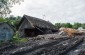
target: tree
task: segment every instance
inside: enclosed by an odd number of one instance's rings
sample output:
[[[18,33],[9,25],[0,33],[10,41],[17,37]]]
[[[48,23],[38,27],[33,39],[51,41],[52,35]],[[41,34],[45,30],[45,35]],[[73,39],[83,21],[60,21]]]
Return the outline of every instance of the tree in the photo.
[[[61,27],[65,27],[66,24],[65,23],[61,23]]]
[[[55,25],[58,29],[62,27],[71,28],[72,28],[72,24],[68,23],[55,23]]]
[[[81,28],[82,26],[85,30],[85,23],[81,24]]]
[[[55,26],[59,29],[61,27],[61,23],[55,23]]]
[[[74,23],[73,27],[74,29],[78,29],[78,27],[81,27],[81,23]]]
[[[72,24],[68,23],[66,23],[65,26],[67,28],[72,28]]]
[[[0,18],[0,22],[6,22],[6,19],[2,18]]]
[[[21,1],[24,1],[22,0],[0,0],[0,17],[6,16],[6,15],[11,13],[10,7],[13,7],[11,6],[17,3],[19,3],[20,5]]]
[[[14,29],[18,29],[18,25],[22,17],[20,16],[16,16],[16,17],[12,15],[9,17],[5,18],[5,22],[9,23],[10,24],[16,28]],[[3,23],[3,20],[2,21]]]

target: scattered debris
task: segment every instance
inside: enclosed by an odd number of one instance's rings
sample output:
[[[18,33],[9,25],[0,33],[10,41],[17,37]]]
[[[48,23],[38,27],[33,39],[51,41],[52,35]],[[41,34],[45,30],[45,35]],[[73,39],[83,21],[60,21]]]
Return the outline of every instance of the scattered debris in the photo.
[[[60,30],[59,34],[61,35],[65,34],[69,36],[70,37],[74,37],[76,35],[80,35],[84,34],[80,31],[72,28],[63,28],[65,27],[58,29]]]

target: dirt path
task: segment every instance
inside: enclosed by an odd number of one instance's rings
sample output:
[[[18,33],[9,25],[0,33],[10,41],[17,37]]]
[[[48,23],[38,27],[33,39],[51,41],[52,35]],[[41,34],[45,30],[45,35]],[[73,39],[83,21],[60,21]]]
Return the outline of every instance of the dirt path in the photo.
[[[82,39],[76,39],[78,38],[72,39],[74,38],[67,40],[66,40],[57,44],[56,44],[52,46],[47,47],[39,49],[36,50],[30,53],[23,54],[26,55],[64,55],[65,54],[73,48],[77,46],[81,41],[82,43]]]
[[[67,53],[66,55],[84,55],[85,51],[85,40],[82,42],[76,47]]]
[[[65,40],[70,39],[68,38],[58,38],[55,40],[43,40],[29,41],[29,42],[16,45],[14,45],[12,49],[11,47],[9,48],[3,49],[3,51],[1,51],[1,54],[4,55],[19,55],[20,54],[21,55],[22,53],[31,52],[37,49],[50,46],[53,45],[54,45]]]
[[[84,38],[82,37],[71,38],[67,37],[64,36],[64,37],[59,36],[55,34],[50,35],[52,34],[49,35],[41,35],[35,38],[34,36],[34,38],[30,38],[30,41],[23,43],[13,44],[3,48],[0,48],[0,55],[73,55],[71,54],[75,55],[73,53],[77,54],[76,53],[76,51],[81,54],[85,52],[82,50],[83,48],[84,50],[85,42],[83,42]],[[79,49],[80,51],[80,49],[83,51],[78,52]]]

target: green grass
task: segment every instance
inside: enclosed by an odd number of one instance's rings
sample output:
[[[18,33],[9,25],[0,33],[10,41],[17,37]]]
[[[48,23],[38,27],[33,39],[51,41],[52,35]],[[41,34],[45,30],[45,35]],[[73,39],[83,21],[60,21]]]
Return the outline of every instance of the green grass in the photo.
[[[0,47],[7,43],[12,43],[12,44],[16,43],[27,42],[28,40],[28,38],[20,38],[19,32],[16,32],[12,39],[9,41],[0,41]]]
[[[27,42],[29,40],[25,38],[13,38],[12,41],[13,43],[22,42]]]
[[[29,40],[26,38],[20,38],[19,32],[15,32],[17,33],[13,36],[12,42],[14,43],[23,42],[27,42]]]

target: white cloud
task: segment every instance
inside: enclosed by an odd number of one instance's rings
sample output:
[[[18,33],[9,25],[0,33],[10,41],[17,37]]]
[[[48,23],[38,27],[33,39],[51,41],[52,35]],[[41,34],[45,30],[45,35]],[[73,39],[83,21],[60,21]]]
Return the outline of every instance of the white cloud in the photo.
[[[22,3],[20,4],[22,5],[14,5],[14,6],[12,9],[11,7],[12,13],[10,13],[16,16],[21,15],[19,16],[23,16],[25,14],[36,17],[43,19],[43,16],[43,15],[47,15],[46,16],[44,19],[47,20],[48,20],[53,23],[60,22],[72,22],[70,23],[77,22],[84,22],[85,20],[85,10],[84,12],[85,8],[85,0],[26,0]]]

